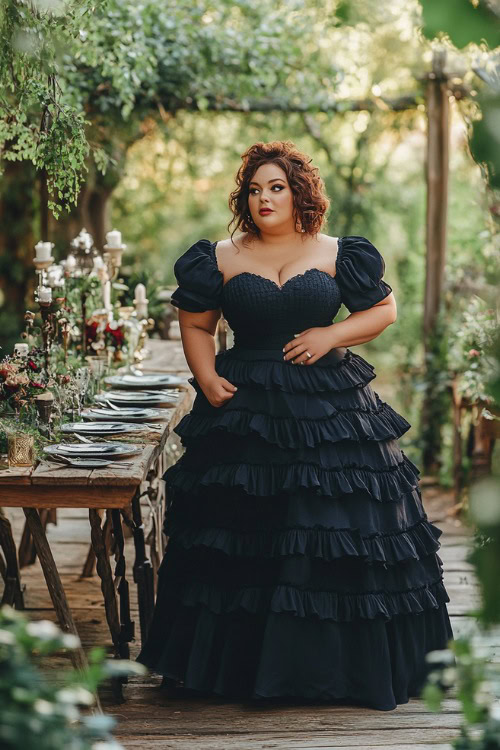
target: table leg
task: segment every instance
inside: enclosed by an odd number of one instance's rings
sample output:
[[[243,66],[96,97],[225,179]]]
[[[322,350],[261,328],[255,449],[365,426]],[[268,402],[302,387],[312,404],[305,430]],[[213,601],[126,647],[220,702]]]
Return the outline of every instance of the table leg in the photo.
[[[141,644],[145,643],[150,624],[152,619],[154,606],[154,588],[153,571],[151,563],[146,554],[145,536],[140,503],[140,493],[138,490],[132,500],[132,518],[123,513],[126,523],[132,527],[135,550],[135,559],[133,567],[133,576],[138,588],[138,597],[141,638]]]
[[[124,538],[120,512],[117,508],[110,511],[113,532],[115,543],[115,583],[119,595],[120,605],[120,634],[119,649],[121,658],[127,659],[130,657],[129,642],[134,639],[135,632],[134,623],[131,619],[130,605],[129,586],[126,576],[126,562],[124,552]]]
[[[66,633],[71,633],[78,636],[77,630],[55,562],[38,512],[36,508],[25,507],[23,509],[47,585],[61,630]],[[75,668],[82,670],[87,669],[87,663],[83,648],[79,648],[70,650],[70,656]]]
[[[2,508],[0,508],[0,543],[5,559],[5,583],[3,595],[0,604],[6,604],[13,605],[18,609],[23,610],[24,606],[23,591],[21,581],[16,548],[12,533],[12,528],[9,520],[5,514]]]
[[[22,568],[35,563],[36,559],[36,551],[30,532],[29,527],[26,522],[25,524],[19,546],[19,567]],[[40,519],[44,530],[46,530],[47,524],[50,523],[57,524],[57,509],[41,509],[39,512]]]
[[[116,595],[110,563],[106,547],[104,533],[101,523],[101,518],[98,510],[91,508],[89,511],[89,518],[91,529],[91,537],[93,549],[96,557],[96,565],[98,574],[101,580],[101,589],[104,599],[106,617],[112,640],[116,656],[120,655],[119,645],[120,643],[120,623]]]
[[[166,462],[166,454],[164,450],[158,457],[154,467],[154,477],[151,481],[149,497],[150,496],[151,511],[150,515],[151,523],[151,528],[146,541],[149,546],[151,562],[153,569],[153,579],[156,592],[157,578],[157,573],[160,565],[163,558],[165,549],[163,529],[163,523],[165,511],[165,489],[162,477],[167,467]]]
[[[82,569],[81,578],[93,577],[96,565],[96,558],[93,546],[90,544],[86,560]],[[104,541],[109,556],[110,551],[112,551],[111,526],[108,516],[107,515],[103,527]],[[97,512],[101,514],[101,511]]]

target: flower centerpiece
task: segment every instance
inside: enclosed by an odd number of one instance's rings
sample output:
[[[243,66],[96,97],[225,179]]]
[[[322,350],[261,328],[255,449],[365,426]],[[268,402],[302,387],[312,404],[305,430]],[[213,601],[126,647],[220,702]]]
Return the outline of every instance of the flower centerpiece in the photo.
[[[4,357],[0,362],[0,407],[3,411],[19,413],[22,407],[28,405],[38,396],[47,391],[49,379],[43,365],[44,350],[35,347],[28,351],[27,356],[20,356],[16,355]]]

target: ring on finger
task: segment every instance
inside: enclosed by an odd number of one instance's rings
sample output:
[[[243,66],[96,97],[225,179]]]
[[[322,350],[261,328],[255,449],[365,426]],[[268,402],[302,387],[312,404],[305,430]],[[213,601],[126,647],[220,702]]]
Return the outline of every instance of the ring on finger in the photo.
[[[312,356],[309,351],[307,351],[305,352],[309,360]]]

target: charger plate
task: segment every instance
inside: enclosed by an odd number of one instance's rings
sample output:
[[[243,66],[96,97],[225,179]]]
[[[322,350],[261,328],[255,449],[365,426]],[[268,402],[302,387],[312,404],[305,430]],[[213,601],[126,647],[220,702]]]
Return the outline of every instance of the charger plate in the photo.
[[[61,426],[61,432],[66,433],[74,433],[96,435],[112,435],[145,430],[143,426],[137,423],[113,422],[94,422],[84,421],[86,422],[68,423]]]
[[[158,409],[146,408],[135,408],[123,407],[116,410],[109,408],[102,408],[98,409],[90,408],[82,411],[81,416],[86,419],[94,421],[117,422],[124,420],[128,422],[147,420],[154,420],[164,417],[164,412]]]
[[[82,444],[60,443],[47,446],[43,449],[46,454],[53,455],[62,455],[66,457],[97,457],[118,458],[126,456],[135,455],[142,452],[144,446],[133,444],[114,442],[108,442],[93,444]]]
[[[129,374],[123,375],[113,375],[105,377],[104,382],[109,385],[120,388],[137,388],[141,389],[145,388],[152,389],[170,387],[176,386],[183,382],[183,378],[176,375],[166,374],[146,374],[141,376]]]

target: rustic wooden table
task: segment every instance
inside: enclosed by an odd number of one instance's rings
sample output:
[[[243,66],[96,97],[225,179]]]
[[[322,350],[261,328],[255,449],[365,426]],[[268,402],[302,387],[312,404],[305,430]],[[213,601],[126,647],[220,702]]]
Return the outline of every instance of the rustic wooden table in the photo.
[[[23,607],[23,593],[17,552],[9,520],[1,508],[21,507],[26,517],[26,529],[31,536],[61,628],[66,632],[78,633],[46,534],[43,514],[58,508],[89,508],[91,543],[101,584],[107,621],[116,657],[129,658],[129,643],[134,637],[134,624],[131,619],[127,567],[124,551],[124,532],[129,529],[134,538],[135,558],[132,569],[138,592],[141,640],[146,636],[154,607],[155,571],[162,554],[163,483],[159,480],[166,467],[166,442],[174,427],[191,407],[194,391],[186,380],[190,373],[185,373],[180,388],[180,395],[174,406],[163,410],[161,431],[144,430],[133,442],[142,445],[141,454],[123,459],[132,464],[125,470],[112,466],[102,469],[76,469],[41,460],[35,467],[0,470],[0,545],[4,551],[5,565],[0,571],[5,581],[2,603],[9,603],[19,608]],[[152,341],[153,357],[145,363],[144,371],[176,371],[165,365],[165,343]],[[150,553],[148,557],[140,498],[145,495],[149,497],[153,526],[149,537]],[[72,652],[73,662],[78,669],[86,666],[83,649]],[[110,560],[111,536],[115,563],[113,571]],[[87,575],[93,566],[86,561]]]

